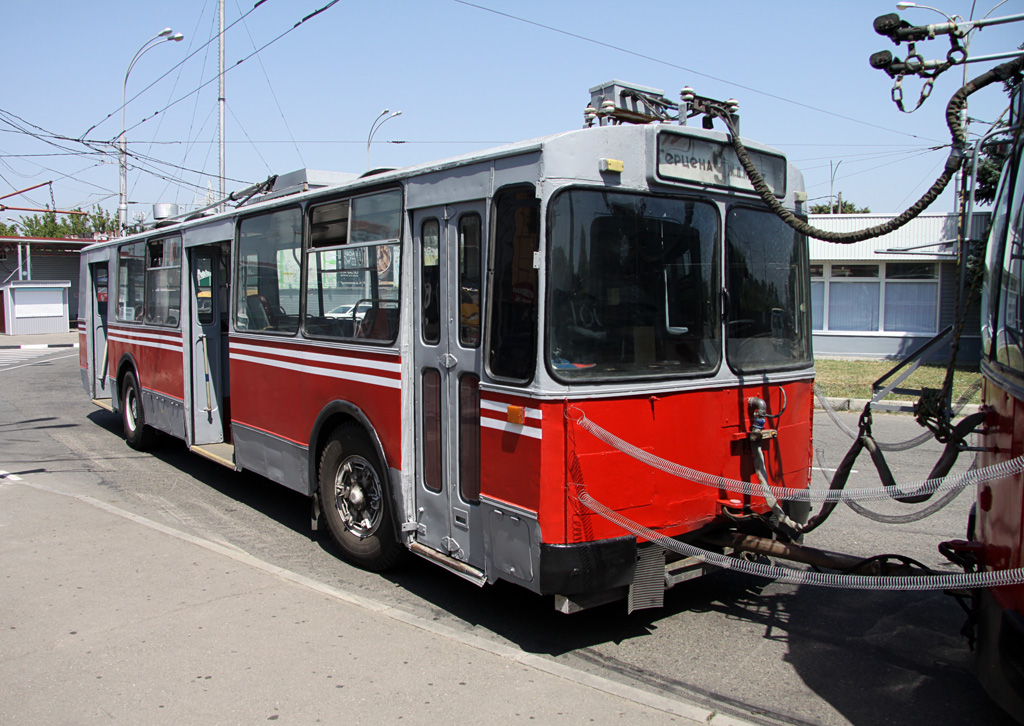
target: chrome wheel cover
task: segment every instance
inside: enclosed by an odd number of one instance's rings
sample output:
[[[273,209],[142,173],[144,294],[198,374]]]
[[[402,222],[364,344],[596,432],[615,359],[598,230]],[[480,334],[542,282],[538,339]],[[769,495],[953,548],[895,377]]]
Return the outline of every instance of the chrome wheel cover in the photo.
[[[383,515],[382,500],[382,488],[374,467],[362,456],[350,456],[341,463],[335,476],[334,489],[335,505],[339,513],[343,524],[348,531],[360,538],[371,536],[379,526]]]
[[[126,392],[125,397],[125,420],[129,431],[133,432],[137,429],[138,415],[138,408],[139,406],[138,399],[133,388],[129,388]]]

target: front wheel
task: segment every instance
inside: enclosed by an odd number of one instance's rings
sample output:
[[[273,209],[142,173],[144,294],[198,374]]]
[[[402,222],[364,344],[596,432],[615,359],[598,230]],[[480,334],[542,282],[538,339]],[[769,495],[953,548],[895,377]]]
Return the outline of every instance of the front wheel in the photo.
[[[360,428],[353,426],[344,426],[334,432],[324,449],[320,461],[318,483],[322,510],[333,538],[340,548],[344,559],[361,568],[377,572],[389,569],[398,563],[404,554],[404,549],[396,536],[390,501],[384,475],[376,452]]]
[[[151,445],[153,432],[145,425],[145,417],[140,390],[135,374],[129,371],[125,375],[122,381],[121,392],[121,410],[124,433],[126,441],[131,448],[138,450],[144,450]]]

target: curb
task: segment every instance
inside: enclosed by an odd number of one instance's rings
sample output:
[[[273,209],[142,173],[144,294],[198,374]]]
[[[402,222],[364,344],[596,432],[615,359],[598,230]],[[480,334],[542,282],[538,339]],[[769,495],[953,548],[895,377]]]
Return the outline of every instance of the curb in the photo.
[[[64,344],[33,344],[11,345],[0,345],[0,350],[11,349],[24,349],[22,350],[44,349],[78,348],[80,344],[76,343],[68,343]]]
[[[826,400],[831,408],[837,411],[851,411],[858,412],[863,410],[870,400],[866,399],[840,398],[827,397]],[[959,412],[956,416],[966,416],[977,412],[981,409],[979,404],[966,404]],[[875,412],[902,414],[913,415],[908,411],[887,411],[880,409]],[[816,396],[814,402],[814,408],[818,410],[825,410]]]

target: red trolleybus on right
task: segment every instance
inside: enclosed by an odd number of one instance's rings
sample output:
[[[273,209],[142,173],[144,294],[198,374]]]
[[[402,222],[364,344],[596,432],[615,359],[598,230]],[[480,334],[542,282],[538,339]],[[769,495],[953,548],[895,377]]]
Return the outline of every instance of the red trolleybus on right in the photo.
[[[233,468],[251,470],[311,497],[314,523],[326,524],[346,559],[371,570],[385,569],[408,550],[481,585],[503,579],[554,598],[563,612],[626,597],[632,608],[658,606],[665,588],[704,571],[700,558],[676,558],[582,506],[580,492],[662,536],[689,541],[718,529],[772,537],[751,448],[760,447],[771,484],[799,490],[809,483],[813,395],[808,262],[805,238],[789,229],[756,197],[723,132],[666,123],[625,124],[621,121],[665,121],[672,105],[656,91],[614,83],[593,89],[590,127],[420,167],[318,181],[314,172],[286,180],[231,211],[164,222],[145,232],[89,247],[82,253],[81,364],[84,386],[96,403],[121,413],[128,444],[143,448],[154,428],[184,440],[194,451]],[[630,457],[577,425],[582,415],[644,451],[719,479],[750,482],[750,492],[738,494],[671,476]],[[777,196],[795,213],[802,214],[802,178],[777,151],[751,144],[756,162]],[[680,119],[709,101],[688,94]]]
[[[1010,124],[977,144],[980,150],[986,141],[1005,143],[1009,150],[1002,172],[993,209],[993,220],[987,243],[986,273],[983,286],[982,311],[983,355],[981,365],[984,380],[983,399],[987,414],[979,463],[984,467],[1024,455],[1024,260],[1024,146],[1021,136],[1024,125],[1024,91],[1020,82],[1011,93]],[[980,590],[976,601],[978,677],[992,696],[1018,720],[1024,724],[1024,584]],[[1010,481],[1000,480],[980,485],[968,529],[968,540],[981,542],[980,563],[985,569],[995,570],[1024,567],[1024,475],[1017,474]]]

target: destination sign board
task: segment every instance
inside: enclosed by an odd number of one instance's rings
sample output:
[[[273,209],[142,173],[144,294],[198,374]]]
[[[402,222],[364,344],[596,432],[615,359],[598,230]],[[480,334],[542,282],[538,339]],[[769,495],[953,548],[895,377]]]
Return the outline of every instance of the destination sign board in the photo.
[[[658,135],[657,174],[664,179],[753,191],[753,187],[731,145],[701,138],[663,132]],[[784,158],[749,150],[748,154],[769,187],[777,197],[783,198],[786,188],[786,163]]]

